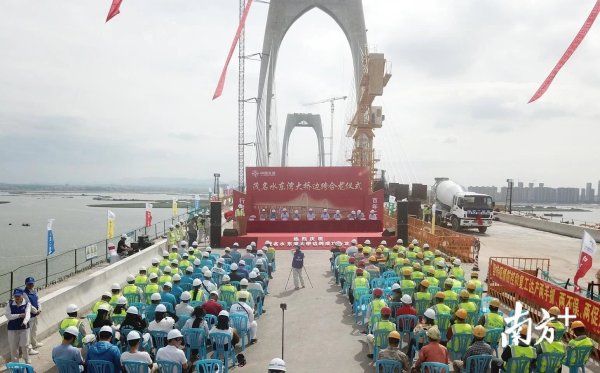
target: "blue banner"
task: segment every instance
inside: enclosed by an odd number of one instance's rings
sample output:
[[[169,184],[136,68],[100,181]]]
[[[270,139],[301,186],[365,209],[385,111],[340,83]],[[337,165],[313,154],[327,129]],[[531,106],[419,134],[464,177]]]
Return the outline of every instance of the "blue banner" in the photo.
[[[199,210],[200,204],[200,196],[196,194],[194,197],[194,209],[195,211]]]
[[[54,254],[55,250],[54,240],[52,228],[52,223],[54,219],[50,219],[48,220],[47,231],[47,255],[51,255]]]

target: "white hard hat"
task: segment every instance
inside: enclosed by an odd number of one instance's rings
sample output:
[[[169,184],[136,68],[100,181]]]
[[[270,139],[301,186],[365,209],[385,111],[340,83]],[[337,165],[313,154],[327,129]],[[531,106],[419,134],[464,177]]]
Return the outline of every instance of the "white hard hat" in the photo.
[[[214,290],[210,292],[210,295],[217,295],[218,296],[219,295],[218,291]]]
[[[192,266],[188,266],[185,270],[187,272],[188,272],[192,273],[194,270]]]
[[[201,272],[204,273],[204,272],[209,270],[210,269],[206,266],[204,266],[201,268]]]
[[[109,304],[105,303],[101,303],[98,307],[98,310],[110,311],[111,310],[111,306]]]
[[[183,246],[187,246],[188,242],[184,240],[180,242],[180,245]]]
[[[223,310],[219,312],[218,316],[224,316],[229,317],[229,312],[225,310]]]
[[[417,239],[413,239],[412,242],[413,245],[417,245],[418,244],[418,240]]]
[[[367,245],[370,245],[371,244],[370,240],[366,239],[368,240],[366,240],[363,242]]]
[[[283,208],[283,211],[287,211],[287,209],[285,208]]]
[[[127,276],[127,282],[134,282],[135,280],[135,276],[134,276],[131,274]]]
[[[150,280],[155,279],[159,276],[155,273],[150,273],[148,277]]]
[[[327,208],[324,208],[323,211],[326,212],[328,211]]]
[[[370,210],[371,215],[372,214],[375,213],[375,210]]]
[[[118,298],[117,303],[117,304],[122,305],[126,305],[127,303],[127,299],[123,296],[122,296]]]
[[[238,265],[246,265],[246,264],[245,260],[240,260],[238,263]]]
[[[141,271],[145,271],[148,269],[146,267],[142,266],[139,268],[140,273]],[[158,260],[157,261],[158,263]]]
[[[234,242],[232,246],[237,247],[239,247],[239,243],[235,242]]]
[[[171,224],[169,227],[169,229],[174,229],[174,225]]]
[[[217,263],[223,264],[225,263],[225,259],[223,258],[219,258],[217,261]]]
[[[222,278],[222,282],[228,282],[230,281],[230,277],[228,275],[224,275]]]
[[[104,292],[102,296],[102,297],[106,297],[111,298],[112,296],[111,292]]]
[[[406,294],[404,294],[401,298],[401,302],[405,304],[412,304],[412,299],[410,295]]]
[[[246,248],[247,251],[251,251],[252,250],[252,246],[251,245],[247,245]]]
[[[352,214],[356,214],[356,211],[352,210],[351,213]]]
[[[159,260],[157,258],[153,258],[151,263],[154,264],[159,264]]]
[[[336,210],[336,213],[339,214],[340,212],[340,210]]]
[[[275,209],[271,209],[271,212],[275,212]]]
[[[166,267],[163,269],[164,273],[171,273],[172,269],[171,271],[171,267],[167,267],[169,266]]]
[[[163,284],[163,288],[168,287],[168,288],[172,288],[172,283],[170,282],[166,282]]]
[[[178,246],[177,245],[173,245],[172,244],[171,249],[178,249]]]
[[[179,330],[177,329],[172,329],[174,330],[170,330],[167,335],[167,340],[171,340],[177,338],[182,338],[183,336]]]
[[[294,210],[294,213],[298,214],[300,212],[298,210]]]
[[[387,245],[387,242],[384,240],[382,240],[380,244],[383,245]]]
[[[313,209],[311,208],[309,208],[308,211],[313,211]]]
[[[178,260],[176,259],[174,259],[170,261],[170,264],[173,265],[178,265]]]
[[[163,250],[162,252],[162,256],[164,257],[168,257],[169,254],[167,250]]]
[[[230,267],[230,270],[234,271],[238,269],[238,265],[236,263],[232,263]]]
[[[180,299],[183,301],[187,301],[191,299],[191,296],[189,292],[187,291],[183,291],[180,297]]]
[[[257,272],[252,271],[249,273],[249,277],[252,279],[256,278],[259,276],[255,273]]]
[[[152,293],[151,297],[151,301],[160,301],[161,299],[161,295],[158,293]]]
[[[181,280],[181,276],[178,274],[176,274],[172,276],[172,280],[175,281],[179,281]]]
[[[197,266],[199,266],[201,264],[201,260],[198,258],[195,259],[193,264]]]
[[[401,239],[399,239],[395,242],[398,244],[403,244],[403,240]]]
[[[268,370],[272,370],[286,372],[286,366],[285,361],[279,358],[275,358],[271,360],[268,366]]]
[[[199,286],[201,286],[201,280],[197,278],[193,280],[193,284],[192,284],[194,287]]]
[[[135,330],[131,330],[127,335],[127,341],[140,340],[141,338],[140,334]]]
[[[73,304],[69,304],[66,309],[66,313],[74,313],[79,311],[79,307],[77,305]]]
[[[111,332],[109,333],[113,334],[113,330],[111,326],[105,325],[100,328],[100,333],[105,332]]]
[[[113,283],[115,284],[112,284],[111,289],[112,290],[121,290],[121,286],[117,283]]]
[[[126,234],[122,234],[121,237],[122,238],[127,238],[127,235]]]
[[[127,313],[135,315],[138,315],[139,313],[138,309],[134,306],[129,306],[126,312]]]
[[[424,312],[424,316],[430,319],[434,319],[436,318],[436,314],[434,310],[432,308],[429,308]]]
[[[357,240],[356,239],[352,239],[351,242],[351,244],[355,245],[356,243],[357,245]]]
[[[241,278],[240,285],[248,285],[249,282],[248,281],[246,278],[243,278],[242,280]]]
[[[68,326],[64,331],[64,333],[67,333],[76,337],[80,336],[79,335],[79,331],[77,327],[75,326]]]
[[[454,260],[453,263],[456,267],[457,266],[461,265],[461,260],[457,258],[457,259]]]
[[[362,211],[361,210],[357,210],[357,213],[361,213]]]
[[[398,283],[394,283],[393,285],[392,283],[391,290],[396,290],[401,289],[401,287]]]
[[[167,310],[165,305],[164,304],[160,304],[156,306],[155,311],[156,312],[166,312]]]
[[[209,269],[208,271],[206,271],[203,273],[204,277],[208,277],[208,278],[212,277],[212,273]]]
[[[257,255],[263,255],[264,253],[264,251],[262,250],[257,250]]]
[[[425,243],[423,246],[423,248],[429,248],[430,247],[428,243]]]
[[[206,258],[207,258],[211,255],[207,252],[209,251],[206,251],[202,253],[202,256]]]
[[[198,245],[197,241],[193,241],[192,243],[192,247],[197,247]]]

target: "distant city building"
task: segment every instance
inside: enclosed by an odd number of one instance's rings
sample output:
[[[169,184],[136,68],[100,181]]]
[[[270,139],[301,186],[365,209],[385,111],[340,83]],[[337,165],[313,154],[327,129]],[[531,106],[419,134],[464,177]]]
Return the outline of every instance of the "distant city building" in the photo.
[[[522,204],[526,203],[555,204],[567,204],[590,203],[596,201],[600,202],[600,180],[598,183],[598,194],[592,187],[592,182],[586,183],[586,188],[566,187],[557,187],[559,188],[546,187],[544,183],[539,183],[536,187],[534,183],[529,183],[526,188],[524,182],[517,182],[512,191],[512,202]],[[495,186],[471,186],[467,189],[472,192],[480,193],[490,195],[494,201],[502,202],[506,201],[508,190],[508,186],[503,186],[499,188]]]

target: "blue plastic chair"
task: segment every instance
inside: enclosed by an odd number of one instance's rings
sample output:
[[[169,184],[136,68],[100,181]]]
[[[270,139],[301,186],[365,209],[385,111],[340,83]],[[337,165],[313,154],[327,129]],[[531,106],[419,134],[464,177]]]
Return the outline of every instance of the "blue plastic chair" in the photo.
[[[489,370],[493,356],[491,355],[475,355],[467,358],[466,363],[463,369],[463,373],[475,373],[486,372]]]
[[[213,332],[209,334],[209,338],[213,347],[213,353],[212,357],[223,361],[224,372],[227,373],[229,364],[228,363],[229,359],[232,359],[233,362],[235,358],[235,353],[234,348],[231,344],[231,340],[232,338],[230,334],[219,332]]]
[[[59,359],[55,359],[53,360],[56,366],[59,373],[80,373],[79,365],[77,362],[70,360]]]
[[[169,333],[162,331],[151,331],[149,332],[152,338],[154,347],[157,350],[167,345],[167,334]]]
[[[150,371],[148,364],[146,362],[126,361],[122,363],[122,364],[124,368],[124,373],[149,373]]]
[[[430,362],[426,362],[421,364],[421,373],[450,373],[450,369],[449,365],[441,363]]]
[[[214,326],[217,324],[217,316],[210,314],[206,314],[204,317],[204,318],[207,322],[209,330]]]
[[[542,353],[537,356],[536,367],[536,373],[556,372],[561,370],[563,361],[565,357],[565,355],[561,353]]]
[[[252,296],[252,300],[253,298],[255,302],[255,306],[254,309],[258,319],[262,313],[262,311],[265,295],[263,291],[259,289],[254,288],[248,290]]]
[[[386,330],[375,330],[373,334],[374,336],[374,344],[373,355],[376,360],[380,349],[384,349],[387,348],[389,343],[388,338],[390,331]]]
[[[231,286],[232,284],[239,292],[240,286],[240,281],[230,281]]]
[[[431,303],[431,300],[429,299],[418,299],[414,302],[415,304],[415,308],[417,312],[418,315],[423,315],[424,313],[429,307]]]
[[[14,362],[6,363],[6,367],[9,373],[34,373],[34,370],[32,366],[28,364],[18,363]]]
[[[245,314],[239,314],[230,314],[229,321],[230,326],[236,329],[240,338],[242,345],[242,351],[246,350],[245,349],[246,343],[246,338],[250,343],[250,337],[248,325],[248,316]]]
[[[173,314],[175,313],[174,308],[172,303],[168,302],[161,302],[161,304],[165,306],[167,310],[167,312]]]
[[[385,279],[384,282],[384,287],[388,288],[389,287],[396,283],[399,283],[400,279],[396,276],[392,277],[390,277]]]
[[[203,359],[205,360],[200,360],[195,363],[195,371],[198,373],[215,373],[223,371],[223,364],[221,360],[213,359]]]
[[[440,287],[439,286],[435,286],[431,285],[427,290],[431,295],[433,300],[434,296],[435,298],[435,294],[440,291]]]
[[[457,308],[459,301],[458,299],[454,300],[455,299],[446,299],[445,301],[444,299],[444,304],[446,304],[451,310],[455,310]]]
[[[530,364],[532,360],[526,357],[519,357],[515,358],[510,358],[506,363],[505,368],[504,366],[504,371],[509,372],[529,372],[530,370]]]
[[[87,363],[87,372],[90,373],[114,373],[114,365],[110,362],[102,360],[88,360]]]
[[[403,364],[400,361],[384,359],[381,360],[377,360],[375,363],[375,372],[380,373],[402,373]]]
[[[133,306],[137,308],[139,314],[142,315],[143,315],[146,308],[146,304],[141,302],[128,302],[129,306]]]
[[[472,334],[454,334],[448,342],[447,347],[450,354],[452,360],[462,360],[463,357],[466,351],[472,342],[473,336]]]
[[[220,291],[219,300],[227,303],[227,310],[236,300],[236,293],[232,291]]]
[[[362,295],[357,306],[357,312],[361,314],[361,325],[365,325],[366,321],[367,309],[372,300],[372,294]]]
[[[414,328],[418,323],[418,317],[414,315],[400,315],[396,317],[396,326],[397,330],[400,334],[401,338],[399,347],[401,348],[404,341],[405,336],[408,336],[408,341],[413,338],[413,332]]]
[[[415,289],[413,288],[408,287],[404,287],[400,289],[403,295],[407,294],[408,295],[412,298],[414,298]]]
[[[111,319],[112,319],[114,325],[120,325],[123,321],[125,319],[125,315],[112,315]]]
[[[156,363],[157,363],[159,372],[162,373],[182,373],[182,366],[180,363],[169,361],[158,360]]]
[[[439,314],[437,315],[436,316],[436,325],[437,325],[439,330],[440,330],[441,341],[443,342],[447,342],[447,331],[450,325],[452,315],[448,314]]]
[[[189,361],[191,357],[191,350],[197,350],[198,355],[200,359],[206,358],[207,350],[205,341],[207,337],[203,328],[188,328],[183,331],[183,335],[185,343],[186,351],[186,356]]]
[[[182,330],[185,324],[191,317],[192,316],[186,315],[181,315],[178,320],[176,324],[176,328],[180,330]]]
[[[581,367],[581,371],[585,373],[585,366],[589,359],[593,346],[583,346],[581,347],[571,348],[567,348],[566,360],[564,364],[569,368],[569,373],[577,373]]]
[[[365,295],[369,295],[369,289],[365,287],[361,287],[354,289],[354,295],[353,312],[355,320],[355,323],[358,323],[359,307],[360,302],[361,298]]]
[[[414,336],[415,343],[412,350],[411,354],[408,356],[411,358],[415,356],[423,346],[429,343],[429,338],[428,338],[425,330],[421,330],[416,334]]]
[[[205,302],[201,301],[190,301],[190,303],[189,303],[191,307],[196,308],[198,306],[200,306]]]
[[[386,270],[386,271],[382,273],[381,277],[384,279],[386,279],[392,277],[397,277],[396,273],[392,270]]]
[[[385,280],[382,278],[374,278],[370,280],[370,285],[371,289],[380,288],[384,287]]]
[[[86,319],[87,319],[90,325],[92,325],[92,324],[96,317],[96,314],[95,313],[91,313],[86,315]]]
[[[498,354],[498,349],[501,338],[501,337],[503,330],[502,328],[493,328],[488,330],[485,337],[485,341],[494,349],[496,356],[500,356]]]
[[[216,272],[212,272],[212,280],[217,286],[221,286],[220,285],[222,281],[223,274]]]
[[[140,296],[139,294],[131,293],[130,294],[126,294],[123,296],[127,299],[127,303],[130,305],[133,303],[138,303],[142,300],[140,300]]]

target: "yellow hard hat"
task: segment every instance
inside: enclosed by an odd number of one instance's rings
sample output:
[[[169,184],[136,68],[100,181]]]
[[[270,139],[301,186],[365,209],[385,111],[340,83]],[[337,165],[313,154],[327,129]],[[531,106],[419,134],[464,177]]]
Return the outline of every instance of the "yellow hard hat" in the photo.
[[[583,322],[578,320],[576,321],[574,321],[571,325],[571,329],[584,328],[585,330],[585,326]]]
[[[466,288],[469,290],[475,290],[476,288],[476,284],[474,282],[470,281],[467,284]]]
[[[370,256],[369,258],[369,262],[377,262],[377,258],[374,256]]]
[[[550,315],[557,316],[559,315],[560,311],[558,307],[556,306],[552,306],[548,311]]]
[[[422,280],[420,283],[420,285],[426,288],[427,288],[431,285],[430,284],[428,280]]]
[[[404,276],[408,276],[412,274],[412,269],[410,268],[404,268],[402,271],[402,272]]]
[[[460,291],[459,297],[462,298],[468,299],[470,296],[469,292],[468,291],[463,289],[463,290]]]
[[[500,307],[500,303],[499,299],[495,298],[490,301],[489,306],[497,307],[498,308]]]
[[[433,275],[435,274],[435,269],[433,268],[428,268],[427,273]]]
[[[487,331],[485,327],[481,325],[477,325],[473,330],[473,335],[476,337],[480,338],[484,338],[486,334]]]
[[[415,262],[414,264],[413,262],[413,267],[416,271],[416,269],[420,269],[421,268],[420,264]]]
[[[394,330],[389,333],[388,338],[400,340],[401,339],[400,334],[396,331]]]
[[[458,309],[455,313],[455,316],[460,319],[463,320],[465,320],[467,318],[467,314],[468,315],[466,310],[461,308],[462,309]]]
[[[416,255],[417,258],[422,259],[423,259],[423,254],[422,252],[418,252]]]
[[[445,295],[444,293],[440,291],[441,292],[437,292],[435,295],[435,298],[441,299],[445,299]]]
[[[472,272],[471,274],[471,278],[478,278],[479,274],[478,276],[478,272]]]
[[[376,253],[383,253],[383,249],[380,247],[379,247],[376,249]]]
[[[525,336],[527,336],[528,332],[528,325],[523,325],[520,330],[520,335]]]

